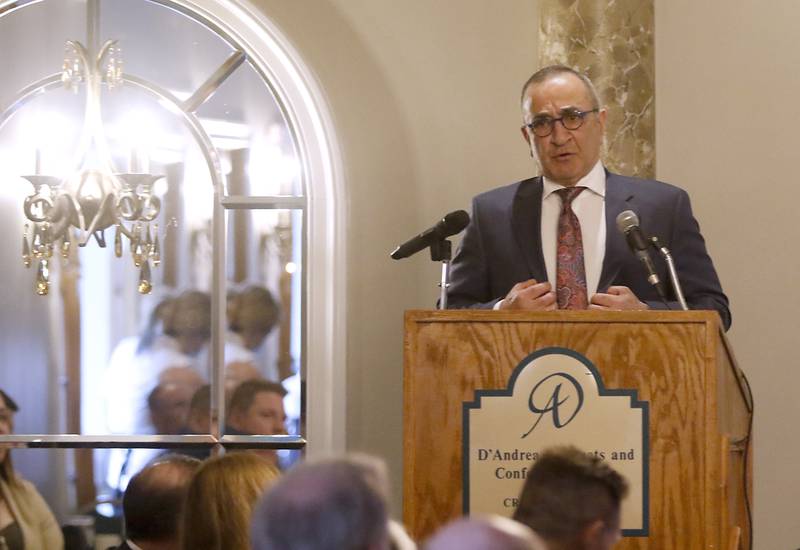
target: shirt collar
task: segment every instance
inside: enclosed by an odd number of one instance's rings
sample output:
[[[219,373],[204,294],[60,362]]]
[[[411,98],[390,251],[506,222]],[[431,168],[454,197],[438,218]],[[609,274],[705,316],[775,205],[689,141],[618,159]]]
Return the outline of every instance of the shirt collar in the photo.
[[[605,171],[601,161],[599,159],[590,172],[578,181],[575,185],[585,187],[601,197],[605,197],[606,183]],[[543,200],[556,191],[565,187],[560,184],[551,181],[543,176]]]

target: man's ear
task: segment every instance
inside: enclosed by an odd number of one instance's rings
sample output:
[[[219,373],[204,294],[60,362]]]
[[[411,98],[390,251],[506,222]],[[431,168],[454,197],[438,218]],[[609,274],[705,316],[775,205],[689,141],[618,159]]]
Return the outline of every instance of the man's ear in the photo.
[[[520,128],[523,138],[530,147],[531,145],[531,140],[529,132],[528,127],[524,125],[520,127]]]
[[[527,144],[531,157],[534,157],[533,150],[534,146],[532,142],[532,137],[529,130],[524,124],[520,128],[523,138]]]

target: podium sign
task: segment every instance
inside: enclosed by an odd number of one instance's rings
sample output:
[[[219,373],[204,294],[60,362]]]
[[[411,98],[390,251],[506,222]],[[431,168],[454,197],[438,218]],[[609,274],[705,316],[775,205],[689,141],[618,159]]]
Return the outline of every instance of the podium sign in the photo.
[[[544,450],[555,446],[572,445],[606,461],[629,482],[630,492],[622,504],[621,527],[625,536],[648,536],[649,407],[647,402],[637,400],[637,390],[605,388],[598,370],[582,355],[566,348],[546,348],[529,355],[513,370],[505,390],[475,390],[475,401],[463,403],[463,505],[465,514],[496,514],[511,516],[518,503],[518,498],[528,471]]]

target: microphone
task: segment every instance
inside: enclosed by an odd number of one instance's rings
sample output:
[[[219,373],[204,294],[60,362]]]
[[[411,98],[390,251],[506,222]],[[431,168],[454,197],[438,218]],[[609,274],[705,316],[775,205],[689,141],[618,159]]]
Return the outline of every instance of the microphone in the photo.
[[[656,290],[660,298],[666,302],[666,292],[663,283],[657,273],[649,253],[647,241],[642,233],[639,223],[639,219],[635,212],[627,210],[619,214],[616,219],[616,224],[619,231],[625,235],[629,247],[635,254],[642,264],[647,273],[647,280]]]
[[[441,241],[460,232],[469,224],[470,218],[469,214],[463,210],[457,210],[446,215],[432,227],[428,229],[397,247],[391,254],[391,257],[396,260],[402,259],[410,256],[430,246],[436,242]]]

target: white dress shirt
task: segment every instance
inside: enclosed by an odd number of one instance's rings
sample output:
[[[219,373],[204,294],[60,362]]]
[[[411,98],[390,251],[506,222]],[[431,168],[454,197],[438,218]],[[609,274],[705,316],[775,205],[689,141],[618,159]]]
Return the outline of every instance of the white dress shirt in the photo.
[[[589,173],[577,182],[576,186],[587,187],[572,201],[572,209],[580,223],[583,247],[588,300],[597,292],[605,253],[606,235],[605,205],[606,175],[602,163],[598,161]],[[555,292],[556,278],[556,255],[558,231],[558,220],[562,205],[561,198],[554,192],[565,187],[543,177],[543,188],[541,218],[541,229],[542,247],[548,278]]]

